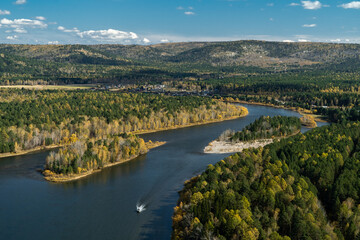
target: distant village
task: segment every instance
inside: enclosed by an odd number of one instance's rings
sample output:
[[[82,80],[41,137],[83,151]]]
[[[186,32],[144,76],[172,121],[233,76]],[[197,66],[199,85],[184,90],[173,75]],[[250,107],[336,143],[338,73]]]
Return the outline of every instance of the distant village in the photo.
[[[141,93],[146,93],[161,94],[175,96],[210,96],[214,94],[214,92],[213,91],[205,90],[200,91],[196,90],[178,89],[168,87],[164,84],[148,84],[144,85],[126,84],[118,84],[116,85],[106,85],[92,88],[94,89],[92,90],[109,91],[120,91],[124,92]]]

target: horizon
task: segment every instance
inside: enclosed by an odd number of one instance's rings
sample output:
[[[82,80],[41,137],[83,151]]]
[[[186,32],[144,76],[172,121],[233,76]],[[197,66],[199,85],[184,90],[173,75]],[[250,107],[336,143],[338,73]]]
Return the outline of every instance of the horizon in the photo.
[[[305,42],[297,41],[282,41],[254,39],[241,39],[237,40],[233,40],[203,41],[193,41],[165,42],[167,43],[161,42],[144,44],[138,43],[128,43],[130,44],[122,43],[63,43],[65,44],[57,43],[58,44],[50,43],[0,43],[0,45],[16,45],[43,46],[79,46],[85,46],[108,45],[112,45],[133,46],[143,46],[168,45],[173,44],[196,43],[219,43],[242,42],[266,42],[273,43],[296,44],[312,44],[316,43],[323,44],[346,45],[360,45],[360,41],[359,43],[353,42],[335,42],[313,41],[309,41]]]

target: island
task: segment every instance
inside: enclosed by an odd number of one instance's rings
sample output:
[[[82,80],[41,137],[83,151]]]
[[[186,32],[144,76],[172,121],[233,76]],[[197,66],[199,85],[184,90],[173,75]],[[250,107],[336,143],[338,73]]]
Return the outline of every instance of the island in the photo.
[[[204,153],[225,153],[240,152],[244,149],[252,147],[256,148],[265,146],[271,143],[276,139],[282,138],[294,135],[300,132],[301,125],[299,118],[295,117],[276,116],[274,117],[263,116],[247,126],[241,131],[235,132],[231,130],[227,130],[220,135],[219,138],[209,143],[209,145],[204,148]]]
[[[122,134],[122,135],[99,140],[91,139],[87,140],[86,142],[77,140],[56,152],[51,152],[46,160],[45,170],[43,172],[46,180],[54,182],[63,182],[72,181],[89,175],[104,168],[126,162],[146,153],[151,149],[165,144],[167,142],[147,142],[135,135]]]

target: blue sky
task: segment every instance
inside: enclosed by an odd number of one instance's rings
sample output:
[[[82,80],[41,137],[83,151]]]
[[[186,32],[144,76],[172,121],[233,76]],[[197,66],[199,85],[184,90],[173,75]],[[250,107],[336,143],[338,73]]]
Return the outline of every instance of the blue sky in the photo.
[[[110,43],[133,44],[150,44],[162,42],[197,41],[216,41],[250,39],[280,41],[310,41],[333,42],[347,42],[360,43],[360,1],[329,0],[325,1],[265,0],[119,0],[1,0],[0,7],[0,43],[58,44],[89,44]]]

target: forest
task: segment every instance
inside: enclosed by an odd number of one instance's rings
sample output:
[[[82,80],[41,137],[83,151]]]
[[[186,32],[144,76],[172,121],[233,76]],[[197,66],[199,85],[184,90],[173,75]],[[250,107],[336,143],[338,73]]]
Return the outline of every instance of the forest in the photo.
[[[75,84],[94,83],[107,86],[118,84],[132,84],[138,86],[149,84],[164,84],[170,88],[187,91],[208,91],[210,96],[217,98],[230,98],[243,101],[263,103],[280,106],[305,109],[313,112],[322,114],[330,120],[336,122],[354,119],[358,120],[360,85],[358,81],[360,74],[359,56],[360,48],[358,44],[304,43],[288,43],[257,41],[235,41],[227,42],[168,43],[148,46],[126,45],[15,45],[4,44],[0,45],[0,85],[29,84]],[[335,111],[339,108],[340,114]]]
[[[18,89],[1,89],[0,116],[0,153],[20,153],[25,150],[30,150],[38,147],[53,146],[64,146],[71,145],[65,152],[70,152],[76,142],[76,151],[85,152],[90,140],[95,148],[108,148],[111,143],[118,147],[124,153],[123,147],[129,144],[122,145],[122,141],[113,138],[125,133],[134,133],[181,127],[243,116],[247,114],[246,108],[203,97],[178,97],[159,95],[111,92],[73,91],[49,90],[45,91]],[[64,168],[51,165],[50,169],[61,172]],[[71,161],[59,161],[67,165],[74,160],[73,156],[67,156]],[[96,144],[99,139],[111,139],[106,143]],[[123,137],[127,140],[136,141],[132,138]],[[79,139],[79,144],[73,139]],[[139,147],[131,152],[137,152]],[[111,161],[107,158],[103,161]],[[119,153],[115,150],[114,155]],[[78,169],[72,166],[73,170]],[[113,151],[111,147],[109,151]]]
[[[266,139],[278,137],[286,137],[297,133],[300,131],[301,125],[299,118],[295,117],[291,117],[277,116],[273,117],[263,116],[256,120],[252,123],[248,125],[241,131],[236,132],[227,137],[233,142],[244,141],[249,141],[261,139]]]
[[[358,194],[360,190],[359,172],[360,136],[360,123],[356,122],[335,124],[315,129],[304,134],[298,134],[289,138],[278,140],[274,143],[258,149],[248,149],[233,155],[213,165],[209,165],[206,171],[200,175],[186,182],[184,188],[180,193],[178,204],[174,211],[172,239],[210,239],[214,238],[223,239],[357,239],[360,235],[360,200]]]
[[[78,139],[74,133],[66,145],[57,152],[51,151],[46,160],[45,170],[43,172],[47,180],[56,181],[60,178],[77,174],[87,173],[107,166],[111,164],[124,162],[147,152],[148,149],[144,140],[135,135],[125,133],[118,136],[112,136],[100,139],[95,138],[85,139]]]

